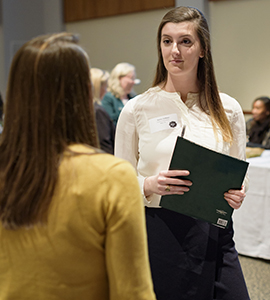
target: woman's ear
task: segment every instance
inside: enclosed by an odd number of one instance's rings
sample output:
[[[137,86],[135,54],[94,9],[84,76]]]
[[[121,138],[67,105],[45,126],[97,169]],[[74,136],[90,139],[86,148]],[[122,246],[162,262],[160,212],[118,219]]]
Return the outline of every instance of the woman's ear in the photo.
[[[204,56],[204,51],[202,49],[199,55],[200,58],[203,58]]]

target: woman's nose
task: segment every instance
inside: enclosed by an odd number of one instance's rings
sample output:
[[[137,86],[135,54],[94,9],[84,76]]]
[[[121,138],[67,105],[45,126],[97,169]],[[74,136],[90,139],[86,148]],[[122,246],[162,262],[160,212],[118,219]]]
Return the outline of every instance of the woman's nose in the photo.
[[[178,54],[180,53],[180,49],[179,51],[178,44],[177,43],[173,43],[172,52]]]

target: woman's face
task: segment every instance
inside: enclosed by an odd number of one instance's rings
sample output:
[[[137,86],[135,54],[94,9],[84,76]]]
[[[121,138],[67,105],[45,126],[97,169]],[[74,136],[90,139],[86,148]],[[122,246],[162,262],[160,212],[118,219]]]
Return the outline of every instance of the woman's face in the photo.
[[[266,108],[264,102],[261,100],[256,100],[253,104],[252,111],[253,119],[256,121],[262,121],[266,119],[269,115],[270,112],[266,110]]]
[[[198,64],[200,57],[203,57],[203,51],[201,48],[200,41],[196,32],[194,23],[186,21],[188,22],[174,23],[166,23],[163,28],[161,32],[161,51],[163,59],[164,65],[168,72],[168,75],[175,76],[183,74],[188,76],[192,74],[193,75],[197,76],[197,70]]]
[[[125,93],[125,94],[129,94],[132,90],[133,87],[135,83],[135,72],[131,72],[126,75],[119,78],[121,87],[122,87]]]

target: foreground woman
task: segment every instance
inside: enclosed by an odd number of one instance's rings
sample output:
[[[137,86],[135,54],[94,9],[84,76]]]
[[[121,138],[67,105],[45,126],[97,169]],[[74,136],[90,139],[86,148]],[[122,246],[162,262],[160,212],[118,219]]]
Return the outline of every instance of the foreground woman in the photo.
[[[0,299],[40,300],[87,299],[107,300],[156,299],[153,292],[147,255],[146,238],[141,197],[134,170],[129,163],[99,151],[97,143],[88,58],[86,52],[77,45],[75,36],[67,33],[38,37],[28,42],[18,51],[13,60],[10,72],[6,102],[4,126],[0,149]]]

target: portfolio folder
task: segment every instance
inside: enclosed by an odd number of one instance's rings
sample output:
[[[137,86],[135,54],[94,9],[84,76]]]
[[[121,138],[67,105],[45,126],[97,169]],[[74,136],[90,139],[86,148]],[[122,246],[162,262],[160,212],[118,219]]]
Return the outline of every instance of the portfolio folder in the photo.
[[[211,150],[178,136],[175,146],[169,169],[172,170],[186,170],[190,171],[190,175],[181,177],[184,179],[188,179],[194,183],[184,195],[166,195],[161,197],[160,206],[189,216],[209,222],[223,228],[227,227],[231,219],[233,209],[224,198],[224,193],[230,189],[241,189],[242,184],[246,174],[248,166],[247,162]]]

